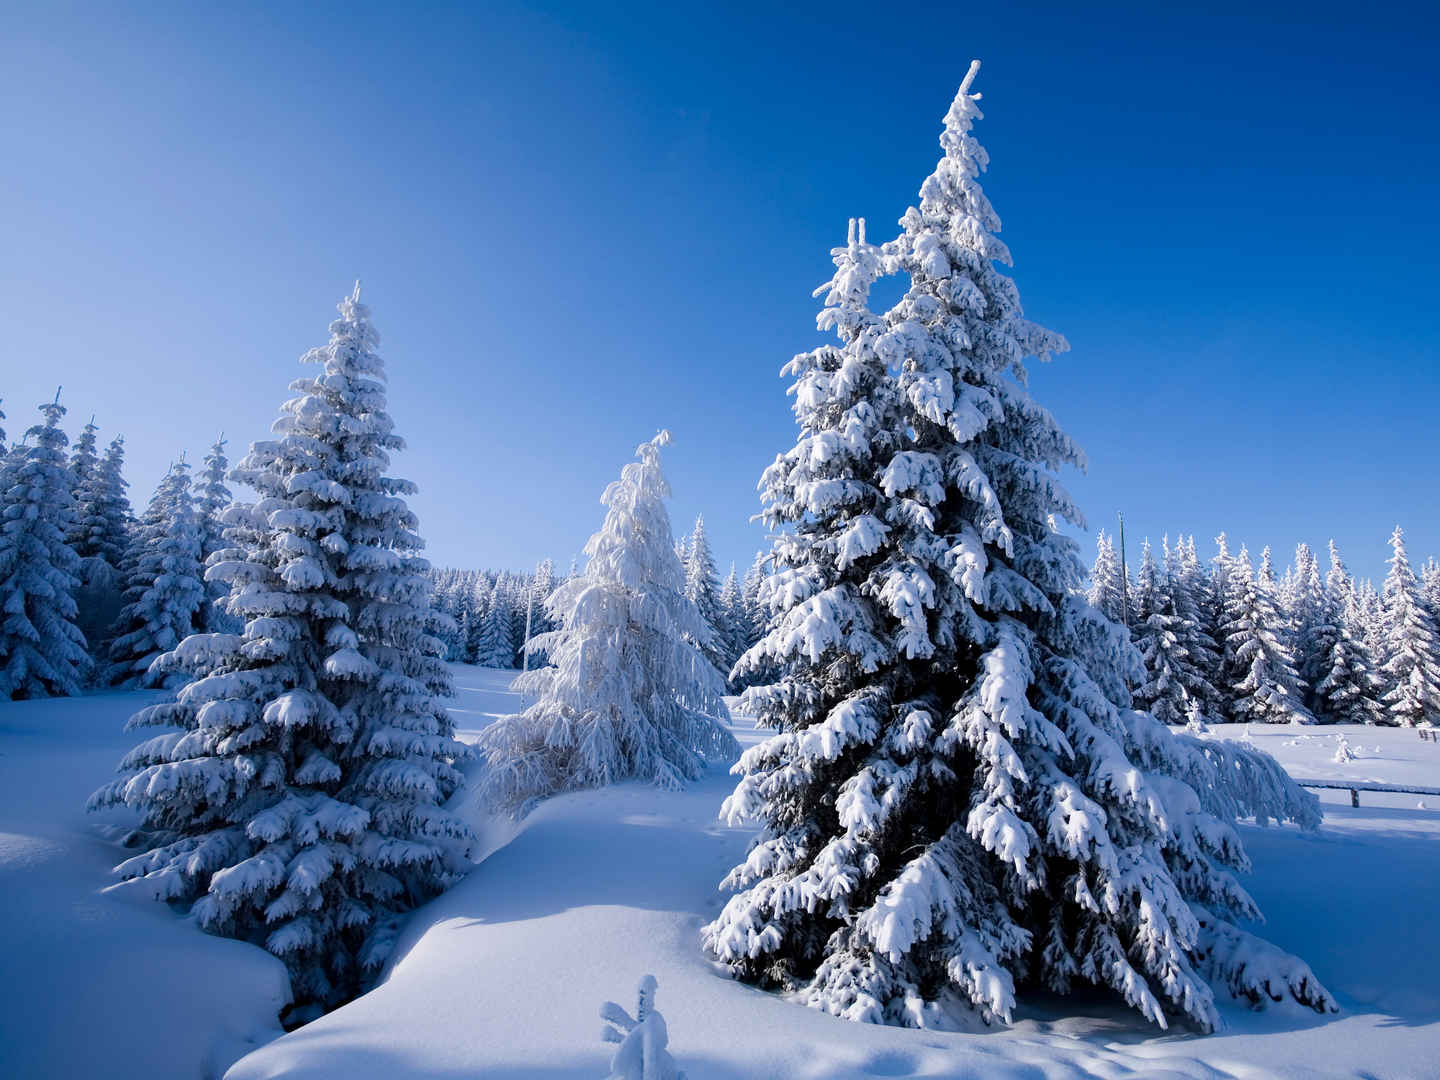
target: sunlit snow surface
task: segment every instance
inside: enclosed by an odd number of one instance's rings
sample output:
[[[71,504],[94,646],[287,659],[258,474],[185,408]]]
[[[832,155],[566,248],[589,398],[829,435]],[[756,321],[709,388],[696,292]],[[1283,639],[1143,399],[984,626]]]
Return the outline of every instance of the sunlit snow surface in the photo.
[[[723,902],[714,885],[742,856],[749,834],[715,821],[731,779],[718,770],[680,794],[631,785],[555,798],[520,824],[487,821],[460,795],[490,854],[465,882],[415,915],[384,983],[360,1000],[248,1054],[227,1072],[229,1080],[281,1077],[599,1080],[612,1050],[599,1040],[602,1001],[631,1002],[640,975],[655,973],[673,1052],[691,1080],[823,1080],[880,1076],[1019,1078],[1440,1077],[1440,920],[1440,798],[1365,794],[1357,811],[1345,791],[1322,792],[1327,817],[1319,835],[1244,826],[1242,835],[1258,869],[1244,881],[1270,918],[1265,937],[1305,958],[1343,1005],[1341,1015],[1323,1018],[1291,1005],[1256,1014],[1237,1004],[1224,1007],[1229,1031],[1210,1037],[1159,1033],[1127,1010],[1103,1002],[1023,999],[1016,1026],[975,1035],[879,1028],[845,1023],[731,981],[698,953],[698,929]],[[278,963],[258,949],[206,936],[158,904],[103,889],[119,852],[80,807],[134,740],[119,728],[146,695],[109,693],[72,701],[0,704],[0,941],[5,959],[0,996],[0,1077],[213,1077],[248,1047],[268,1038],[284,975]],[[1250,738],[1298,775],[1440,786],[1440,747],[1405,729],[1259,727]],[[455,720],[465,738],[521,703],[506,687],[513,673],[457,666]],[[1343,731],[1358,760],[1334,763],[1336,730]],[[1222,728],[1211,737],[1240,738],[1245,728]]]

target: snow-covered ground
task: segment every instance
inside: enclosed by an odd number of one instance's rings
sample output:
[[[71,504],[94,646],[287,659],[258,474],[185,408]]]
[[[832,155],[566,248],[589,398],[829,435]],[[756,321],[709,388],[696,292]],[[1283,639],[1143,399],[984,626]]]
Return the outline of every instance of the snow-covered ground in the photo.
[[[681,794],[631,784],[552,799],[520,824],[489,822],[470,809],[491,853],[466,881],[416,914],[383,984],[352,1004],[257,1049],[231,1067],[226,1080],[290,1077],[563,1080],[604,1077],[610,1049],[600,1042],[599,1004],[609,998],[631,1007],[637,979],[653,972],[675,1055],[691,1080],[816,1079],[886,1076],[1019,1078],[1440,1077],[1440,924],[1433,912],[1440,876],[1440,798],[1423,810],[1414,795],[1365,795],[1355,811],[1346,792],[1325,792],[1326,822],[1319,834],[1246,827],[1243,835],[1258,869],[1246,883],[1271,918],[1266,937],[1304,957],[1343,1004],[1340,1015],[1323,1018],[1293,1006],[1256,1014],[1237,1004],[1224,1009],[1229,1031],[1218,1035],[1163,1034],[1106,1002],[1025,1001],[1016,1026],[972,1036],[847,1024],[732,981],[699,955],[696,931],[723,902],[714,885],[743,853],[749,836],[714,820],[731,778],[717,770]],[[81,807],[133,740],[118,729],[143,696],[127,694],[0,706],[0,932],[7,978],[0,992],[0,1076],[190,1078],[217,1075],[247,1044],[270,1037],[284,977],[279,964],[258,949],[206,936],[156,904],[102,889],[117,852]],[[1440,747],[1402,729],[1254,727],[1250,737],[1298,775],[1440,786]],[[470,735],[521,702],[506,690],[511,673],[457,666],[456,724]],[[1343,731],[1358,760],[1334,764],[1335,732]],[[1240,737],[1243,729],[1218,729],[1215,737]]]

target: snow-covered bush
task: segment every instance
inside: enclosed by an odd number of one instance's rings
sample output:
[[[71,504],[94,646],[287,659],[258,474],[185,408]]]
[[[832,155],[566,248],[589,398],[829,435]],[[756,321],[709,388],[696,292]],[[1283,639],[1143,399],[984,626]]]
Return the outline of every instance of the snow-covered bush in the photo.
[[[613,1056],[606,1080],[686,1080],[668,1050],[668,1031],[663,1017],[655,1008],[657,981],[653,975],[646,975],[640,981],[637,994],[637,1008],[634,1018],[617,1003],[606,1001],[599,1014],[605,1022],[602,1032],[603,1041],[620,1044]]]
[[[1233,873],[1249,865],[1231,820],[1239,813],[1317,821],[1314,797],[1301,793],[1266,754],[1177,735],[1130,704],[1126,683],[1142,674],[1127,632],[1077,595],[1083,574],[1076,546],[1056,525],[1081,516],[1054,472],[1084,462],[1080,451],[1027,391],[1022,360],[1064,350],[1065,340],[1023,318],[1015,286],[994,264],[1010,259],[977,178],[988,159],[969,131],[978,114],[971,69],[946,118],[942,159],[901,221],[902,235],[879,251],[856,235],[840,250],[819,323],[842,340],[794,358],[798,442],[763,474],[766,522],[779,531],[765,592],[769,633],[741,659],[738,671],[774,664],[780,679],[745,691],[742,708],[779,734],[745,752],[723,816],[762,824],[751,853],[721,884],[735,893],[702,935],[706,949],[738,974],[847,1019],[923,1026],[952,1024],[967,1008],[985,1019],[1009,1020],[1020,979],[1064,994],[1077,981],[1108,987],[1161,1027],[1177,1014],[1208,1030],[1220,1024],[1211,989],[1198,965],[1204,946],[1198,906],[1224,920],[1259,915]],[[868,311],[869,285],[885,270],[906,275],[909,290],[883,318]],[[1244,766],[1240,792],[1218,782],[1216,753]]]
[[[636,449],[637,461],[624,467],[620,480],[608,485],[601,500],[609,508],[603,526],[588,542],[586,571],[562,584],[547,600],[547,612],[560,628],[535,639],[552,663],[517,679],[515,686],[539,699],[522,714],[503,718],[485,729],[479,741],[487,757],[480,793],[489,804],[521,810],[529,801],[561,791],[637,778],[672,788],[699,776],[708,761],[733,761],[739,749],[728,730],[723,678],[700,649],[711,640],[711,629],[693,603],[684,596],[685,574],[677,555],[664,500],[670,493],[660,465],[660,448],[670,441],[667,431]]]
[[[134,715],[130,725],[175,728],[144,741],[120,762],[121,777],[92,795],[91,808],[122,804],[140,812],[139,853],[116,869],[158,898],[187,904],[203,928],[264,946],[288,965],[299,1020],[357,995],[385,962],[403,914],[441,890],[467,869],[471,831],[441,805],[462,782],[453,762],[466,755],[442,702],[453,693],[440,642],[430,634],[429,586],[416,519],[404,500],[414,485],[386,475],[390,452],[404,447],[386,411],[385,373],[358,286],[330,327],[331,341],[303,358],[324,368],[318,376],[297,380],[274,428],[279,439],[254,444],[233,475],[260,494],[258,503],[232,505],[225,515],[227,543],[206,572],[231,587],[224,605],[244,625],[241,634],[195,634],[156,661],[156,670],[191,676],[174,701],[151,705]]]

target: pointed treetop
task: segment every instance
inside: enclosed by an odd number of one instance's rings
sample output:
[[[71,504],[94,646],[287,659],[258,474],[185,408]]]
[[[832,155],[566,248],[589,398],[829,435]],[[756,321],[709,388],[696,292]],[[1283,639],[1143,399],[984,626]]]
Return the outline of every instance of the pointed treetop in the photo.
[[[981,61],[978,59],[973,59],[959,89],[959,94],[964,95],[968,94],[970,88],[981,67]],[[981,95],[978,93],[971,95],[974,99],[979,99]]]
[[[350,299],[352,303],[358,303],[360,298],[361,290],[361,281],[357,278],[355,281]]]

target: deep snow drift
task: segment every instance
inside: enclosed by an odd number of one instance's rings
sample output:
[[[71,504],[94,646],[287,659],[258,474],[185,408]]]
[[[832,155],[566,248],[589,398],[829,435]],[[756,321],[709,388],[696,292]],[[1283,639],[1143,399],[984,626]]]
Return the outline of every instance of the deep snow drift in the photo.
[[[972,1035],[882,1028],[839,1021],[732,981],[701,956],[696,935],[724,899],[715,884],[746,848],[749,830],[725,828],[714,815],[733,778],[716,769],[681,794],[635,784],[555,798],[518,825],[483,820],[463,791],[456,799],[492,853],[461,885],[414,915],[382,986],[311,1025],[266,1044],[230,1068],[228,1080],[282,1077],[599,1080],[614,1048],[600,1041],[602,1001],[629,1002],[641,974],[657,975],[673,1053],[690,1080],[824,1080],[872,1076],[1039,1078],[1107,1077],[1434,1077],[1440,1050],[1440,923],[1416,918],[1440,880],[1440,799],[1366,794],[1355,811],[1346,792],[1322,792],[1328,819],[1318,834],[1244,826],[1242,835],[1259,871],[1244,881],[1271,919],[1265,936],[1306,959],[1342,1004],[1342,1014],[1325,1018],[1293,1005],[1256,1014],[1235,1003],[1223,1008],[1229,1031],[1215,1036],[1161,1035],[1120,1004],[1023,999],[1016,1026]],[[153,1080],[214,1076],[255,1041],[276,1035],[273,1018],[285,991],[280,964],[258,949],[205,935],[156,904],[109,889],[108,868],[123,855],[80,807],[132,740],[119,729],[142,698],[132,693],[0,706],[0,926],[7,978],[0,1003],[0,1074],[7,1076],[136,1076]],[[1248,732],[1296,775],[1440,785],[1440,747],[1398,729],[1255,727]],[[505,689],[514,673],[456,666],[455,719],[464,739],[522,703]],[[1336,733],[1343,733],[1358,758],[1335,764]],[[1241,737],[1246,729],[1229,726],[1213,737]],[[740,722],[736,734],[747,744],[757,737]]]

